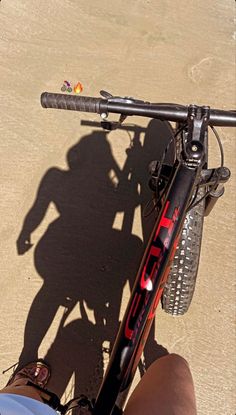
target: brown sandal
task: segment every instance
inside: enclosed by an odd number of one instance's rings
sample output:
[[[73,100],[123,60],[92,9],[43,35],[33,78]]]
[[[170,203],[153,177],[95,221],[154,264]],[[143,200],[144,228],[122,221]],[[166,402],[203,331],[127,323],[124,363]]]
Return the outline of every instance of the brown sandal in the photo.
[[[31,362],[27,364],[16,369],[13,373],[8,382],[6,386],[9,386],[13,384],[16,380],[20,379],[25,378],[29,380],[36,385],[41,386],[39,387],[44,388],[47,384],[51,374],[51,371],[49,366],[43,359],[39,359],[39,360]]]

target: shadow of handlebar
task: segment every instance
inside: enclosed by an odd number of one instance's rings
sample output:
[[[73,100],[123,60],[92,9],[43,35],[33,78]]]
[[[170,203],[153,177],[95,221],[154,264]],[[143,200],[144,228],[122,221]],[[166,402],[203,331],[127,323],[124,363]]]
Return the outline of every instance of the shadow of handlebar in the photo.
[[[127,125],[121,125],[116,128],[119,130],[121,130],[133,132],[140,132],[138,133],[146,132],[146,127],[143,127],[135,125],[125,124]],[[103,128],[100,122],[93,121],[81,120],[81,125],[84,126]]]

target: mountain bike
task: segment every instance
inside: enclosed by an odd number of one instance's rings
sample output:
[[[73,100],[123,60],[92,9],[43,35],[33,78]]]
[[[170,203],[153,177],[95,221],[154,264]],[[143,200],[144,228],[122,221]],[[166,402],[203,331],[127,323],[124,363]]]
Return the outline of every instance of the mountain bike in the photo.
[[[101,98],[56,94],[44,92],[41,96],[41,105],[45,108],[51,108],[96,113],[101,116],[101,127],[107,130],[118,129],[128,116],[137,115],[175,123],[172,136],[160,160],[152,160],[149,167],[150,178],[149,184],[153,197],[153,205],[157,218],[139,268],[127,308],[116,338],[105,375],[96,399],[93,401],[84,396],[75,399],[63,406],[58,402],[54,406],[62,415],[76,406],[79,411],[85,410],[91,415],[115,415],[122,414],[126,399],[152,325],[158,303],[161,301],[163,309],[173,315],[181,315],[187,312],[191,302],[195,286],[199,259],[204,216],[208,216],[216,202],[224,194],[224,185],[230,177],[230,171],[224,164],[223,148],[215,126],[236,127],[236,112],[214,109],[207,106],[149,103],[129,97],[114,96],[101,90]],[[213,130],[219,146],[221,155],[221,163],[219,168],[208,168],[208,128]],[[165,157],[171,145],[175,146],[175,162],[171,165],[165,163]],[[120,114],[119,120],[115,122],[108,119],[109,113]]]

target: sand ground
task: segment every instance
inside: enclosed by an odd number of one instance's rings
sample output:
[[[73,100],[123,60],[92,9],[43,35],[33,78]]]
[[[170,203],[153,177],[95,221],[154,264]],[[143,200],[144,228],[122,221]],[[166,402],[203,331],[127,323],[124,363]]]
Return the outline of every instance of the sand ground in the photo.
[[[235,13],[233,0],[186,1],[156,0],[100,0],[50,0],[2,0],[0,4],[0,65],[1,149],[0,178],[1,182],[0,227],[1,258],[0,331],[0,370],[4,369],[17,361],[22,351],[26,321],[27,327],[23,359],[35,357],[37,350],[53,364],[57,379],[52,386],[61,394],[72,395],[74,390],[91,392],[102,373],[102,365],[101,346],[109,345],[129,295],[129,281],[142,248],[143,231],[137,192],[147,175],[142,157],[136,159],[135,174],[143,179],[134,181],[117,197],[115,185],[124,166],[133,132],[116,131],[106,137],[98,128],[80,121],[100,121],[95,115],[41,109],[39,98],[42,91],[59,92],[65,79],[73,83],[82,82],[85,96],[98,96],[100,89],[111,91],[115,95],[127,95],[155,102],[203,103],[218,108],[233,108],[235,104]],[[195,295],[189,312],[183,318],[172,318],[160,310],[155,325],[155,339],[170,351],[180,353],[189,361],[194,378],[199,415],[231,415],[235,414],[235,248],[235,130],[219,128],[225,152],[225,165],[231,169],[232,178],[226,189],[225,195],[205,222],[201,261]],[[212,136],[210,142],[212,166],[219,162],[219,151]],[[22,243],[30,234],[33,246],[22,254]],[[130,121],[142,127],[147,125],[147,120],[134,118]],[[0,376],[1,387],[5,384],[9,374]],[[139,139],[143,143],[144,135],[142,131]],[[27,215],[36,199],[31,215]],[[105,320],[107,329],[103,333]]]

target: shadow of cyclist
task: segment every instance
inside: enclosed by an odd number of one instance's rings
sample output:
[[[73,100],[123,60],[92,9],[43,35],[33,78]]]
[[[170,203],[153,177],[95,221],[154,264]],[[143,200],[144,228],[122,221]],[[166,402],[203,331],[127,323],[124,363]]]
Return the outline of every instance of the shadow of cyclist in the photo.
[[[32,232],[36,229],[43,219],[50,203],[54,204],[59,214],[58,218],[51,223],[35,247],[34,256],[36,270],[43,280],[43,285],[33,301],[26,323],[24,347],[21,354],[20,363],[37,358],[38,349],[47,331],[52,323],[59,306],[64,306],[68,316],[78,302],[82,308],[84,303],[94,311],[94,322],[90,322],[87,318],[66,325],[66,321],[60,326],[49,356],[53,356],[52,350],[58,350],[57,344],[67,331],[68,340],[78,327],[75,347],[69,357],[64,346],[61,349],[66,357],[60,361],[65,385],[69,378],[70,373],[66,374],[66,358],[70,358],[76,367],[89,338],[88,333],[92,332],[93,349],[99,350],[101,361],[101,350],[104,339],[112,342],[118,326],[122,294],[126,280],[132,286],[143,249],[142,241],[131,233],[135,208],[140,204],[144,210],[145,200],[150,199],[150,192],[147,198],[147,166],[155,153],[163,153],[170,136],[170,130],[162,123],[151,121],[142,147],[140,140],[140,132],[138,128],[134,136],[133,145],[128,151],[125,165],[121,172],[114,158],[104,132],[95,132],[83,138],[67,152],[68,170],[52,168],[46,173],[40,184],[35,202],[26,217],[17,242],[19,254],[23,254],[32,246],[30,238]],[[121,230],[112,229],[116,212],[124,212],[124,218]],[[96,367],[99,360],[96,353],[89,352],[87,366]],[[143,227],[144,240],[146,240],[153,219],[148,219]],[[118,188],[110,178],[111,170],[116,176],[119,183]],[[56,384],[62,394],[61,379],[57,379]],[[102,375],[103,369],[99,365],[100,371],[99,379]],[[80,376],[80,383],[87,383]],[[149,132],[155,130],[155,137]],[[158,140],[163,134],[163,141]]]

